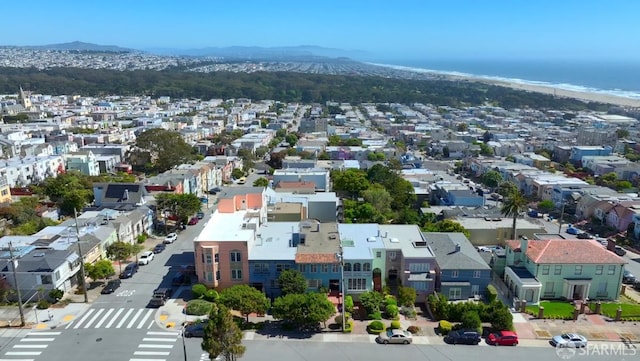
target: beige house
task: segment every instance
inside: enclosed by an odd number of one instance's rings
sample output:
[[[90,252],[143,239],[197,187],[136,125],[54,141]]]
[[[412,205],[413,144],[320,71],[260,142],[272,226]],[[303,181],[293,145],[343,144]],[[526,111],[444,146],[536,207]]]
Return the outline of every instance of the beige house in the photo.
[[[504,245],[506,240],[512,239],[512,233],[513,218],[484,218],[478,217],[474,218],[462,217],[456,217],[455,221],[459,223],[471,233],[469,239],[474,246],[493,245]],[[534,234],[547,233],[543,225],[534,223],[526,219],[517,219],[516,225],[518,237],[525,236],[529,238],[535,238]]]

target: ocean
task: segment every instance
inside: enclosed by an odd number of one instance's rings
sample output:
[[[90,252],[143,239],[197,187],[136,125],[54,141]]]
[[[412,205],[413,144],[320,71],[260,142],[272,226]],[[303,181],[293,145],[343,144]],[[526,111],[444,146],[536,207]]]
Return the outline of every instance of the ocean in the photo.
[[[423,61],[393,61],[375,62],[376,64],[419,71],[427,71],[445,74],[476,77],[520,83],[543,85],[569,90],[607,94],[634,99],[640,99],[640,63],[617,61],[606,62],[588,61],[575,62],[543,60],[538,61],[506,60],[489,61],[485,60],[428,60]]]

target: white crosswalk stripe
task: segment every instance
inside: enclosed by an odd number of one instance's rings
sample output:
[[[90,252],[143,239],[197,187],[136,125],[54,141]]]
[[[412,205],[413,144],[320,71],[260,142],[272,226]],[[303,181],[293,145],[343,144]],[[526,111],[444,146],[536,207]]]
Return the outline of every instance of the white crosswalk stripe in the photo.
[[[139,308],[140,309],[131,308],[93,308],[88,310],[76,320],[66,325],[65,329],[87,329],[92,328],[94,329],[125,328],[129,329],[134,328],[138,329],[151,328],[153,322],[153,317],[157,309]]]
[[[180,336],[180,332],[172,331],[163,332],[157,331],[148,331],[138,346],[138,350],[133,353],[134,358],[129,359],[129,361],[166,361],[165,357],[169,356],[172,348],[173,348]],[[146,316],[145,317],[141,322],[145,322]],[[144,358],[138,358],[140,357],[146,357]]]
[[[41,332],[35,331],[33,332],[29,332],[26,336],[19,340],[19,343],[12,346],[11,351],[7,351],[2,355],[9,358],[0,358],[0,361],[33,361],[33,358],[22,358],[25,357],[33,357],[42,355],[43,351],[48,348],[48,343],[55,341],[55,337],[50,336],[57,336],[61,334],[61,332]],[[42,337],[47,336],[49,337]]]

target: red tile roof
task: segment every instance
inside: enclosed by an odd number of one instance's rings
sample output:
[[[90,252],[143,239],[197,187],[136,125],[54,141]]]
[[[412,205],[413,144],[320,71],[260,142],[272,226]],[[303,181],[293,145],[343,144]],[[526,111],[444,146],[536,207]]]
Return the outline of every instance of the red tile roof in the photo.
[[[312,253],[297,253],[295,257],[295,262],[297,263],[320,264],[338,263],[335,253],[324,254]]]
[[[612,252],[607,250],[598,242],[594,240],[576,240],[552,239],[550,240],[529,240],[526,252],[527,257],[537,264],[623,264],[627,263],[623,259]],[[506,242],[507,246],[516,252],[521,252],[519,240],[510,240]]]

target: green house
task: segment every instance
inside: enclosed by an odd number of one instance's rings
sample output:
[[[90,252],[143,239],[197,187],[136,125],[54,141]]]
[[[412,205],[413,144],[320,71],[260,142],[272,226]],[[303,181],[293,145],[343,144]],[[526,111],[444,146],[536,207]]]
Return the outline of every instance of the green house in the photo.
[[[536,304],[542,299],[593,300],[617,300],[620,294],[625,261],[620,257],[604,248],[601,244],[593,240],[569,240],[561,239],[539,240],[530,240],[524,237],[519,240],[511,240],[506,242],[506,265],[503,279],[508,289],[510,297],[526,300],[528,304]]]

